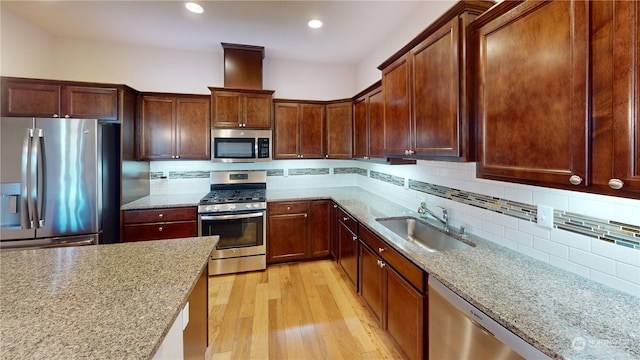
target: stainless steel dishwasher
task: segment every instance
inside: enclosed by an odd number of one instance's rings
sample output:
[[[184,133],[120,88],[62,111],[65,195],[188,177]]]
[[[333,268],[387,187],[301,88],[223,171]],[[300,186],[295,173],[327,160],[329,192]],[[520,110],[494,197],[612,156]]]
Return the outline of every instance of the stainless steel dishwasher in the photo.
[[[448,359],[485,359],[489,360],[508,359],[550,359],[550,358],[520,338],[474,307],[469,303],[430,275],[428,281],[429,291],[428,295],[429,347],[429,359],[443,360]]]

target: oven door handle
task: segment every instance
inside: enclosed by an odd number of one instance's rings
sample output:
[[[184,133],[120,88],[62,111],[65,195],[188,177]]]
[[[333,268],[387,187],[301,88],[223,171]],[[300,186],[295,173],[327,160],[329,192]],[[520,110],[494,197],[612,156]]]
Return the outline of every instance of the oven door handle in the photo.
[[[262,212],[253,213],[255,212],[249,213],[244,213],[225,215],[202,215],[200,216],[200,220],[211,221],[235,219],[248,218],[260,217],[264,216],[264,211],[260,211]]]

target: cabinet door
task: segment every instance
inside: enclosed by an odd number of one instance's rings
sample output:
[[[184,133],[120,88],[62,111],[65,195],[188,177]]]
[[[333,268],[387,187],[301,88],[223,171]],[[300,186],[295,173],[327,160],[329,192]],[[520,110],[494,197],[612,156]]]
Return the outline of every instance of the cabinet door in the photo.
[[[144,96],[141,101],[140,116],[140,156],[143,160],[166,159],[171,159],[174,155],[175,151],[174,134],[174,125],[173,121],[176,103],[175,98],[169,97]]]
[[[359,267],[360,295],[365,303],[367,304],[377,321],[382,325],[383,313],[383,289],[384,270],[381,266],[381,259],[361,241],[360,245],[359,262]]]
[[[338,229],[338,233],[339,253],[338,262],[357,291],[358,287],[358,264],[357,251],[358,245],[357,236],[346,226],[341,222],[339,222]]]
[[[410,140],[411,136],[410,89],[410,61],[408,56],[404,56],[397,60],[382,71],[383,110],[384,126],[384,148],[383,153],[388,154],[405,155],[405,152],[412,149]]]
[[[242,120],[245,128],[269,129],[271,128],[272,106],[272,95],[252,94],[246,94],[244,98],[244,119]]]
[[[368,127],[369,129],[368,118],[368,96],[365,95],[355,100],[353,104],[353,158],[365,158],[369,156],[368,151],[369,134]]]
[[[217,127],[228,127],[237,128],[243,121],[243,97],[241,93],[235,92],[217,92],[213,91],[211,94],[212,119],[212,126]]]
[[[268,245],[267,262],[271,263],[300,260],[305,259],[308,253],[308,240],[309,236],[308,231],[308,214],[306,213],[296,213],[276,215],[270,215],[268,218],[268,226],[269,238]]]
[[[613,129],[614,159],[612,180],[621,180],[623,190],[640,191],[640,120],[639,116],[640,102],[640,45],[640,3],[636,1],[615,1],[613,48],[614,86],[613,101]],[[610,186],[616,187],[616,183],[610,182]]]
[[[422,42],[410,52],[413,68],[412,89],[414,148],[417,155],[428,156],[441,156],[456,157],[460,156],[460,141],[461,133],[458,107],[460,103],[458,92],[460,82],[459,78],[458,41],[458,21],[456,17]]]
[[[38,117],[52,117],[60,115],[60,86],[54,85],[37,84],[15,81],[8,81],[4,80],[2,84],[2,116],[13,117],[27,116]]]
[[[293,159],[298,158],[298,118],[299,108],[297,104],[287,103],[276,103],[274,107],[275,111],[274,142],[274,153],[273,157],[277,159]]]
[[[343,103],[326,105],[327,151],[328,158],[341,159],[350,159],[352,156],[352,125],[353,121],[352,110],[352,101]]]
[[[478,175],[486,178],[510,179],[567,185],[571,184],[585,186],[589,184],[588,167],[588,96],[589,22],[589,1],[551,1],[547,2],[524,2],[505,14],[479,28],[479,57],[477,67],[477,108],[479,147]]]
[[[384,157],[384,105],[382,92],[382,88],[379,88],[371,92],[368,101],[368,156],[372,158],[380,158]]]
[[[210,133],[209,118],[210,110],[208,97],[178,97],[176,100],[176,157],[183,159],[199,159],[206,160],[210,159]]]
[[[331,255],[337,262],[339,253],[338,230],[338,205],[333,202],[330,211],[330,249]]]
[[[310,258],[325,258],[330,256],[330,210],[332,206],[332,202],[328,200],[317,200],[309,202],[310,216],[310,229],[309,233],[310,249]]]
[[[118,120],[118,115],[117,109],[118,103],[118,90],[114,88],[84,87],[80,86],[64,86],[61,96],[61,116],[64,117],[68,116],[72,118],[93,118],[105,120]]]
[[[424,304],[425,299],[423,295],[417,291],[390,267],[385,266],[386,282],[386,313],[385,328],[387,332],[399,346],[406,355],[408,359],[415,360],[424,358]]]
[[[302,158],[325,158],[325,126],[324,122],[325,118],[325,106],[316,104],[300,104],[299,133],[299,153]]]

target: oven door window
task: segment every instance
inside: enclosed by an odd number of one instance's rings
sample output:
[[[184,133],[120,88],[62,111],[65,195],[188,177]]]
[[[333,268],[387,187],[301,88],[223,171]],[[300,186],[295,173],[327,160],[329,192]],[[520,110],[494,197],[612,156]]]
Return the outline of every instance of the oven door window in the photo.
[[[255,138],[214,138],[214,157],[218,159],[253,159],[256,157],[255,150],[256,146],[255,142]]]
[[[203,236],[215,235],[219,235],[219,241],[216,248],[219,250],[237,248],[260,246],[264,244],[264,212],[259,213],[239,214],[226,215],[204,216],[201,217],[201,232]]]

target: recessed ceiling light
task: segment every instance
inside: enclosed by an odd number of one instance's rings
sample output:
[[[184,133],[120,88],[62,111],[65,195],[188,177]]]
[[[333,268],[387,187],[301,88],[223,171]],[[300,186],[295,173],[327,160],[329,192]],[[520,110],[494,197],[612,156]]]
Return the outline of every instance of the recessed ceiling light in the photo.
[[[200,14],[204,12],[204,9],[199,4],[192,2],[186,2],[185,5],[186,8],[190,11],[194,13]]]
[[[309,27],[315,29],[321,28],[323,25],[322,21],[317,19],[313,19],[309,21],[308,24]]]

